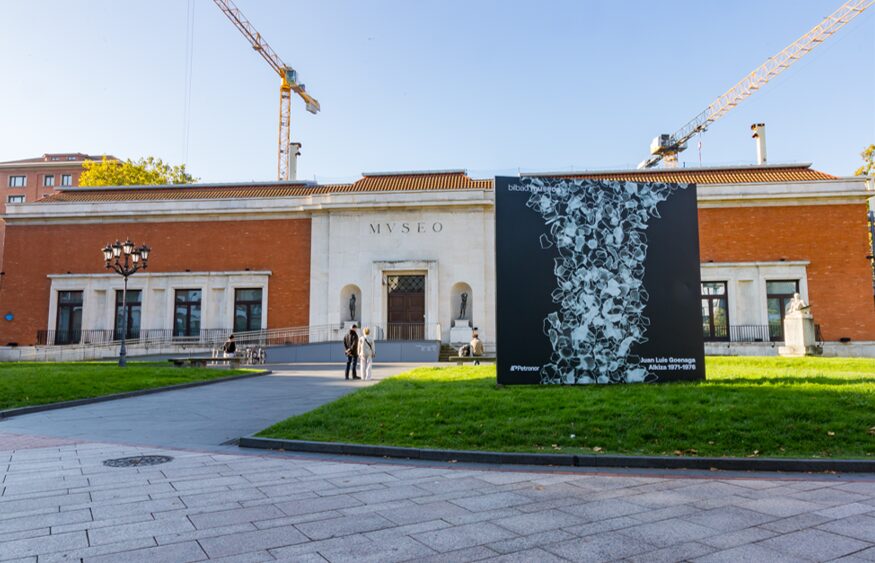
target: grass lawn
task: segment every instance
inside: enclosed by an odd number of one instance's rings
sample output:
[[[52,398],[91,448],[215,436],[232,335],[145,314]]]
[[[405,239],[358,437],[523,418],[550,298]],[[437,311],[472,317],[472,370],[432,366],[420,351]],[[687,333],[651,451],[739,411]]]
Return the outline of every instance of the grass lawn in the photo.
[[[164,363],[131,362],[126,368],[119,368],[116,363],[102,362],[40,363],[30,362],[0,363],[0,410],[4,409],[94,397],[136,390],[152,388],[223,377],[245,373],[252,370],[232,370],[201,368],[177,368]]]
[[[496,386],[494,366],[416,369],[357,392],[308,413],[288,419],[259,433],[266,437],[434,448],[526,452],[603,453],[666,455],[863,458],[875,455],[875,360],[832,358],[740,358],[712,357],[707,359],[707,382],[600,386]]]

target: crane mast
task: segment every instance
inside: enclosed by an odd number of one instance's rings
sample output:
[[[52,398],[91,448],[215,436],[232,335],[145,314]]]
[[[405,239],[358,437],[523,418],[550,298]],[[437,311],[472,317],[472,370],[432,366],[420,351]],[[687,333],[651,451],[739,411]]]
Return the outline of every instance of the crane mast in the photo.
[[[651,156],[638,165],[639,169],[653,167],[664,159],[667,166],[676,165],[678,153],[686,149],[686,144],[694,135],[706,131],[711,124],[722,117],[741,102],[804,56],[866,9],[875,4],[875,0],[849,0],[815,27],[790,45],[769,59],[720,96],[705,109],[673,134],[661,134],[651,142]]]
[[[294,180],[291,163],[292,151],[297,149],[291,144],[291,93],[295,92],[305,102],[307,111],[314,114],[318,113],[321,109],[318,101],[307,92],[304,84],[299,83],[297,73],[291,66],[285,64],[279,56],[261,36],[231,0],[214,0],[215,3],[251,44],[252,48],[257,51],[281,78],[280,93],[278,154],[277,180]]]

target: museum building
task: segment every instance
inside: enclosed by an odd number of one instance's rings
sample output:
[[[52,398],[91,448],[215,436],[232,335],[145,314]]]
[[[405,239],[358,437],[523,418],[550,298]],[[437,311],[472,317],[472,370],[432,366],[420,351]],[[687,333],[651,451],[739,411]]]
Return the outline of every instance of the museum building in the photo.
[[[130,338],[194,338],[238,332],[303,328],[323,339],[339,337],[352,322],[372,327],[379,339],[461,342],[476,328],[487,345],[495,341],[494,200],[492,179],[472,179],[462,170],[367,174],[351,184],[316,185],[307,181],[106,188],[62,188],[38,201],[11,204],[7,207],[5,253],[0,285],[0,344],[25,345],[108,341],[118,337],[125,307]],[[529,175],[626,181],[696,183],[698,196],[703,331],[711,353],[770,353],[782,338],[781,324],[786,304],[796,291],[808,302],[829,353],[872,355],[875,350],[875,304],[866,211],[871,194],[863,178],[838,178],[801,164],[705,168],[631,170]],[[148,269],[130,277],[126,304],[121,301],[122,278],[104,269],[102,246],[126,237],[152,247]]]

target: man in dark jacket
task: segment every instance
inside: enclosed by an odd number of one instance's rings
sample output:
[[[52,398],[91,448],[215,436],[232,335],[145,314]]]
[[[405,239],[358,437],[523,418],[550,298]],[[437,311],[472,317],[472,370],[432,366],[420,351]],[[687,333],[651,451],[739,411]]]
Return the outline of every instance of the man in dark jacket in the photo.
[[[357,375],[358,351],[358,345],[359,337],[356,331],[357,325],[353,324],[349,331],[343,340],[344,347],[347,358],[345,377],[348,381],[350,377],[350,366],[352,370],[352,379],[360,379]]]

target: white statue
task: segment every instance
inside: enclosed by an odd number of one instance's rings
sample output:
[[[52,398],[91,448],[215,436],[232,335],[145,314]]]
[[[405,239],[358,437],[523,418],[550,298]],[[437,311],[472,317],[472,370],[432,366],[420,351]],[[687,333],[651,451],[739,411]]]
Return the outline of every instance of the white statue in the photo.
[[[801,298],[799,292],[793,294],[793,296],[787,306],[786,312],[787,314],[799,312],[806,312],[811,307],[805,303]]]
[[[803,301],[798,293],[794,293],[786,308],[786,314],[783,320],[784,344],[777,349],[780,356],[798,357],[822,354],[822,347],[817,344],[816,326],[807,304]]]

